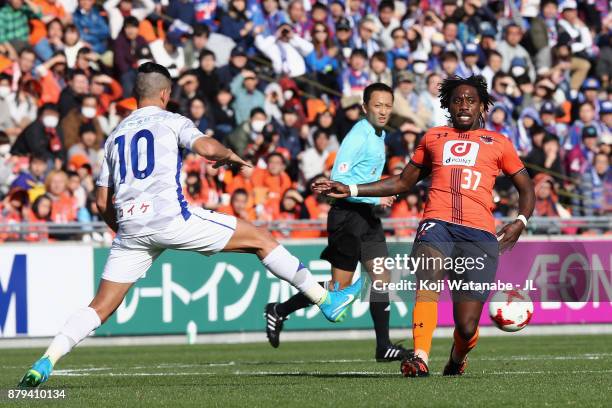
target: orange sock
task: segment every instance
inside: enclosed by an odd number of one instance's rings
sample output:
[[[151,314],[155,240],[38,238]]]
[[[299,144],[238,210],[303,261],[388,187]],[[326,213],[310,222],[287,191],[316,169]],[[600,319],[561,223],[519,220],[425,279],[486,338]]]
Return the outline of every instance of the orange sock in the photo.
[[[478,328],[472,338],[466,341],[464,338],[460,336],[455,328],[454,335],[454,347],[452,355],[453,360],[458,363],[462,362],[470,351],[475,347],[478,341],[479,337],[479,330]]]
[[[437,325],[437,303],[439,296],[438,292],[430,291],[417,291],[415,306],[413,312],[413,334],[414,348],[418,355],[420,351],[426,353],[424,360],[430,354],[433,333]]]

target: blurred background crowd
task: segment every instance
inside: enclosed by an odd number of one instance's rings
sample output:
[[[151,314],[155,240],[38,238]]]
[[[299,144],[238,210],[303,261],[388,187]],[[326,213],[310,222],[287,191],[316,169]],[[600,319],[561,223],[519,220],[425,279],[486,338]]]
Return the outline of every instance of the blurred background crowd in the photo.
[[[104,140],[121,120],[137,107],[131,93],[138,65],[151,60],[167,67],[174,79],[173,99],[168,109],[190,117],[201,131],[219,140],[250,161],[255,168],[243,173],[217,168],[190,153],[185,155],[181,177],[186,198],[192,203],[254,221],[277,221],[276,235],[283,237],[322,237],[325,232],[302,220],[326,220],[329,204],[308,189],[312,179],[328,176],[340,142],[360,116],[361,92],[370,82],[383,82],[394,88],[395,106],[386,139],[388,149],[387,174],[400,173],[427,128],[448,124],[447,112],[440,107],[437,93],[440,82],[448,76],[484,75],[495,100],[485,126],[510,138],[535,181],[537,200],[535,214],[543,217],[609,216],[612,209],[612,174],[610,167],[612,140],[612,60],[610,3],[604,0],[569,1],[541,0],[381,0],[290,0],[0,0],[0,225],[99,221],[93,195]],[[380,209],[382,216],[405,220],[419,218],[427,192],[426,182],[399,198],[391,209]],[[516,216],[517,196],[508,179],[499,178],[495,188],[495,213],[499,216]],[[0,228],[0,241],[58,239],[38,229],[14,231]],[[411,224],[394,223],[388,234],[406,236],[415,233]],[[604,231],[578,227],[545,232],[600,233]]]

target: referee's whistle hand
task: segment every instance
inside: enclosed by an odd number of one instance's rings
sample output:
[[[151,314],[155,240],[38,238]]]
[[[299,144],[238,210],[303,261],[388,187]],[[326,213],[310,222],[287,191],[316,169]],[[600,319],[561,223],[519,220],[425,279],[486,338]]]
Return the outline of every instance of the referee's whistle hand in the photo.
[[[325,195],[334,198],[345,198],[350,196],[350,191],[348,186],[344,184],[337,182],[329,180],[321,180],[314,182],[311,186],[313,191],[319,194]]]

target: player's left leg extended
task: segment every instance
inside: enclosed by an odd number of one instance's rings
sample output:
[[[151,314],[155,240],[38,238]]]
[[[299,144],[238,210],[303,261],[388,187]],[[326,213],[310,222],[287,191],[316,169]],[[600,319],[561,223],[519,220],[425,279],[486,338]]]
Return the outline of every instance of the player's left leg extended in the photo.
[[[477,300],[467,300],[454,301],[453,306],[453,314],[455,323],[454,340],[449,360],[444,369],[443,375],[460,375],[464,374],[467,364],[467,355],[476,345],[478,341],[479,335],[478,325],[484,303]]]
[[[267,230],[261,229],[245,221],[237,219],[235,231],[223,249],[224,252],[244,252],[256,254],[260,259],[266,268],[276,276],[287,281],[302,292],[305,296],[318,306],[323,314],[329,321],[336,322],[342,321],[349,307],[356,299],[361,289],[361,279],[341,290],[335,291],[328,291],[318,283],[309,270],[294,256],[275,240]]]

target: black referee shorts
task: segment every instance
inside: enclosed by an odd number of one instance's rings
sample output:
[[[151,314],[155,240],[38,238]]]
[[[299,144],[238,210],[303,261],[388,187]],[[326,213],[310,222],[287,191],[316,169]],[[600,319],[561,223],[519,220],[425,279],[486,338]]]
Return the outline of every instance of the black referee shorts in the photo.
[[[354,271],[359,261],[364,262],[379,257],[387,257],[388,253],[381,219],[374,215],[374,205],[354,203],[343,200],[336,200],[328,215],[327,227],[328,235],[328,245],[321,254],[321,258],[330,262],[332,266],[343,270]]]

